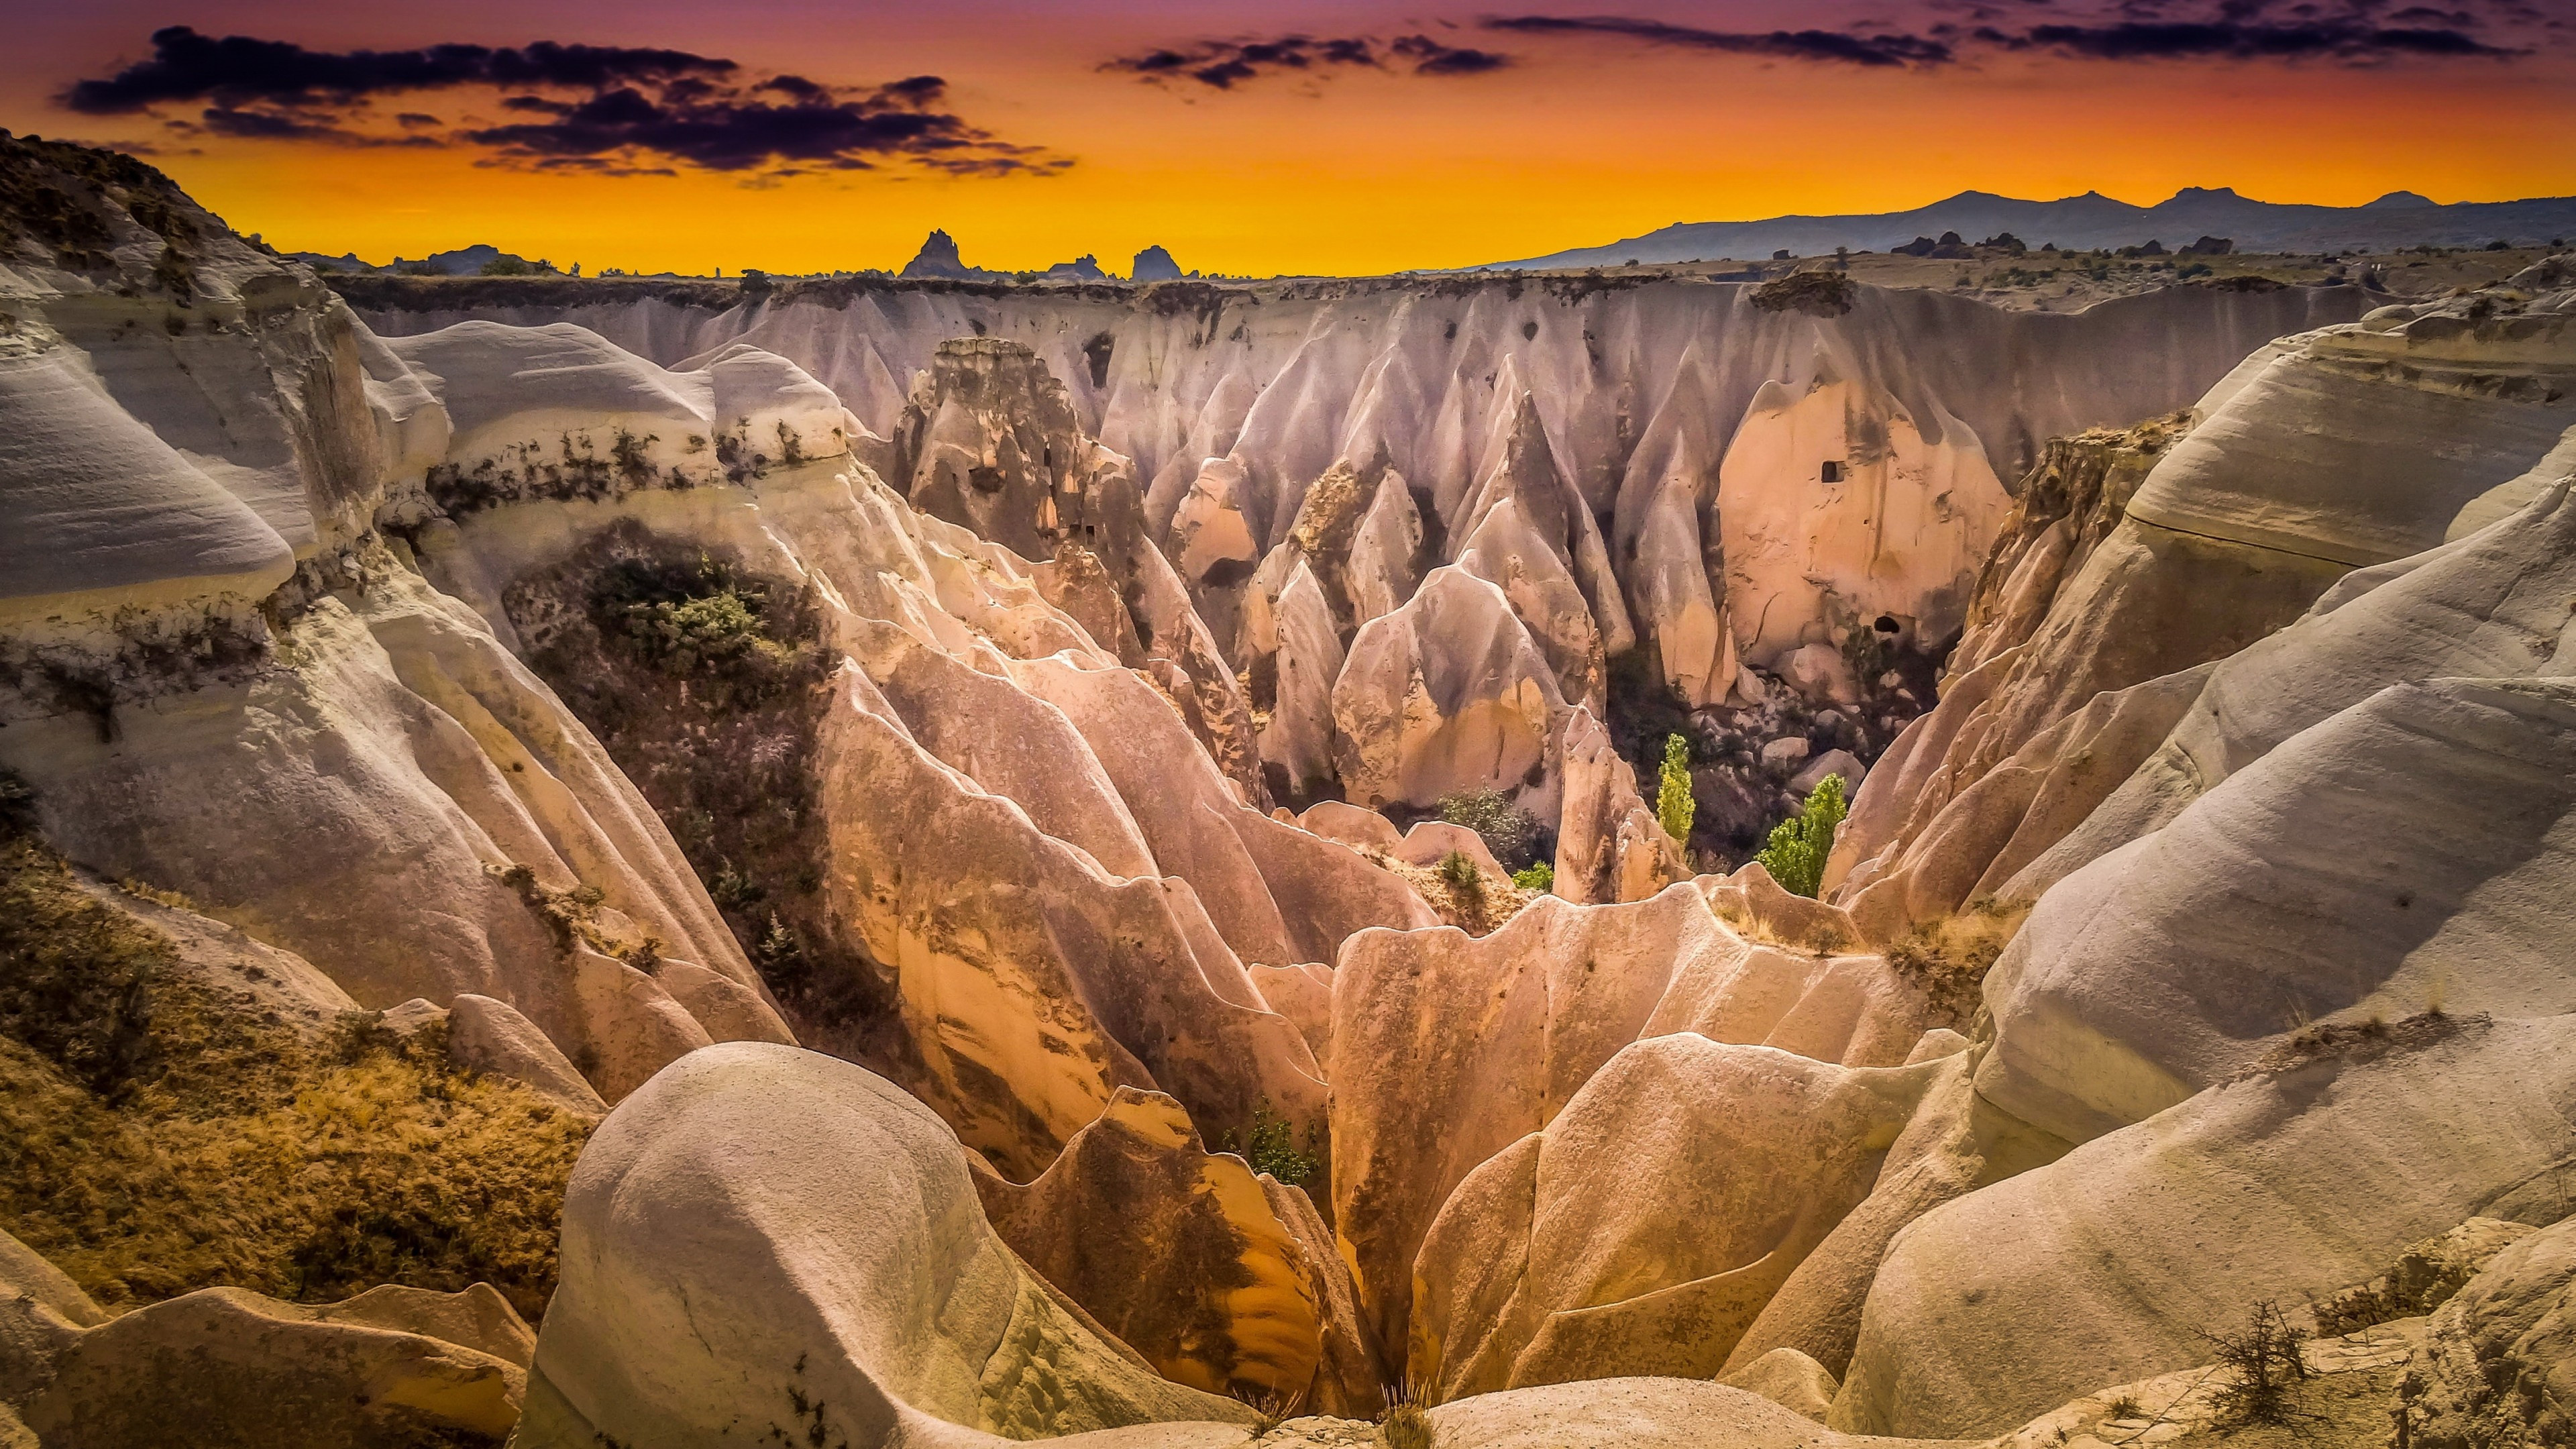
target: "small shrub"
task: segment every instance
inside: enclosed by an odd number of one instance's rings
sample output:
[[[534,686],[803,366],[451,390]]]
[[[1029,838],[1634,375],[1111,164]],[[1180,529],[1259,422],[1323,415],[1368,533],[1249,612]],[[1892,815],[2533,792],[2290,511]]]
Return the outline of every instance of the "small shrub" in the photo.
[[[1255,1438],[1266,1435],[1282,1423],[1301,1414],[1308,1390],[1301,1389],[1294,1395],[1283,1394],[1276,1389],[1255,1390],[1239,1385],[1229,1387],[1229,1396],[1253,1410],[1258,1417],[1254,1429]]]
[[[1678,732],[1667,736],[1660,771],[1656,811],[1658,819],[1666,833],[1686,848],[1695,813],[1695,803],[1689,771],[1690,752],[1687,738]]]
[[[1513,884],[1521,890],[1543,893],[1552,893],[1554,875],[1552,863],[1541,861],[1513,874]]]
[[[1841,776],[1829,774],[1814,788],[1800,812],[1776,825],[1758,858],[1776,882],[1791,893],[1812,898],[1819,894],[1822,875],[1837,830],[1848,812]]]
[[[1301,1186],[1314,1176],[1320,1164],[1316,1129],[1310,1124],[1305,1133],[1305,1149],[1300,1151],[1292,1125],[1265,1098],[1256,1105],[1249,1130],[1239,1137],[1230,1130],[1218,1150],[1242,1156],[1255,1173],[1266,1173],[1285,1185]]]
[[[1428,1412],[1419,1402],[1407,1400],[1393,1405],[1378,1425],[1378,1438],[1389,1449],[1434,1449],[1435,1436]]]
[[[2272,1300],[2256,1304],[2242,1330],[2231,1334],[2201,1333],[2201,1337],[2213,1346],[2216,1363],[2231,1371],[2230,1381],[2216,1390],[2213,1399],[2219,1426],[2230,1429],[2262,1425],[2289,1425],[2315,1418],[2292,1405],[2294,1387],[2312,1376],[2300,1348],[2302,1337]]]
[[[2110,1418],[2115,1420],[2132,1419],[2144,1417],[2145,1410],[2134,1395],[2124,1393],[2112,1400],[2107,1411]]]
[[[1514,869],[1534,860],[1543,827],[1536,817],[1496,790],[1484,789],[1455,793],[1440,800],[1440,819],[1475,831],[1505,869]]]
[[[1463,851],[1453,850],[1444,855],[1436,865],[1434,873],[1441,881],[1454,889],[1464,892],[1481,892],[1482,874],[1475,861]]]

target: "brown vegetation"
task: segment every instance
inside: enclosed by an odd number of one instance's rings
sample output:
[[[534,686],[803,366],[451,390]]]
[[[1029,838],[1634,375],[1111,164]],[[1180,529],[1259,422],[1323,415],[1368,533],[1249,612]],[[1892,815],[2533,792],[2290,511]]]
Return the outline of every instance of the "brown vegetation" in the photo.
[[[2004,902],[1988,897],[1974,900],[1957,913],[1918,926],[1887,949],[1886,960],[1892,968],[1926,992],[1939,1023],[1964,1031],[1973,1021],[1981,1005],[1982,980],[2029,915],[2030,902]]]
[[[180,968],[168,937],[83,891],[63,860],[31,835],[0,839],[0,1147],[0,1223],[110,1306],[152,1301],[223,1283],[298,1301],[331,1301],[385,1281],[451,1292],[487,1280],[533,1322],[553,1291],[562,1192],[587,1129],[520,1084],[451,1071],[438,1032],[399,1042],[367,1013],[348,1019],[330,1041],[311,1044],[283,1024],[244,1011]]]

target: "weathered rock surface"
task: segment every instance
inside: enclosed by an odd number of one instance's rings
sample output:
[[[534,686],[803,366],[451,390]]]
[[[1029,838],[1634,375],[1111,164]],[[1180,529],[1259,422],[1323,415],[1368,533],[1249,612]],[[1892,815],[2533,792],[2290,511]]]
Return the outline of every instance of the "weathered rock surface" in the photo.
[[[1404,804],[1427,809],[1447,795],[1482,788],[1516,793],[1533,813],[1551,814],[1557,802],[1556,753],[1568,709],[1553,670],[1499,589],[1460,567],[1435,569],[1410,602],[1360,629],[1332,692],[1339,774],[1351,800],[1373,806]]]
[[[571,1058],[650,1059],[662,1037],[629,1030],[673,1002],[618,1021],[591,1017],[583,975],[528,891],[595,895],[629,944],[656,937],[664,949],[755,993],[750,967],[661,825],[591,737],[472,612],[430,586],[379,529],[427,519],[427,473],[446,462],[454,426],[438,389],[453,391],[479,448],[483,400],[517,387],[520,420],[594,407],[599,456],[548,447],[536,487],[574,492],[621,483],[610,437],[620,417],[714,403],[717,374],[756,373],[765,381],[733,388],[761,418],[800,422],[830,395],[738,350],[674,391],[664,372],[570,327],[538,333],[477,323],[494,365],[468,379],[419,373],[302,272],[254,252],[146,169],[131,163],[121,191],[160,231],[116,213],[144,271],[114,296],[90,274],[34,263],[9,274],[22,379],[88,373],[83,407],[65,411],[30,394],[9,434],[37,488],[15,543],[32,551],[4,588],[35,613],[8,616],[0,763],[32,789],[37,828],[84,866],[186,894],[213,918],[307,962],[361,1008],[478,993],[511,1003]],[[150,539],[161,524],[185,525],[200,541],[174,554]],[[45,471],[106,457],[114,479]],[[57,571],[92,555],[95,591]],[[89,531],[122,518],[124,539],[111,546]],[[107,206],[100,179],[63,177]]]
[[[1343,1265],[1309,1206],[1285,1215],[1314,1234],[1299,1233],[1274,1206],[1299,1191],[1255,1175],[1238,1155],[1208,1155],[1185,1111],[1169,1097],[1120,1089],[1100,1118],[1076,1134],[1053,1164],[1024,1188],[984,1173],[976,1183],[992,1227],[1020,1258],[1169,1379],[1210,1392],[1341,1416],[1375,1411],[1381,1379],[1373,1350],[1333,1360],[1325,1346],[1357,1348],[1366,1343]]]
[[[2533,1222],[2564,1215],[2555,1176],[2572,1162],[2568,1124],[2576,1118],[2576,1015],[2529,1021],[2417,1016],[2373,1032],[2342,1028],[2140,1124],[2092,1140],[2057,1161],[1936,1208],[1895,1239],[1878,1271],[1831,1423],[1856,1432],[1963,1436],[1996,1432],[2099,1385],[2190,1366],[2208,1355],[2203,1331],[2233,1331],[2261,1300],[2294,1305],[2371,1278],[2411,1244],[2475,1215]]]
[[[2438,1449],[2470,1449],[2474,1446],[2548,1443],[2576,1431],[2576,1280],[2576,1219],[2570,1219],[2500,1249],[2482,1270],[2436,1311],[2400,1391],[2399,1430],[2409,1444]]]
[[[433,297],[390,286],[369,299],[369,322],[391,334],[432,330],[469,316],[513,323],[572,321],[667,365],[737,339],[803,364],[880,432],[890,432],[941,343],[971,334],[1025,343],[1064,384],[1086,431],[1134,463],[1152,529],[1185,542],[1176,559],[1194,587],[1219,563],[1238,582],[1287,534],[1308,486],[1339,462],[1400,472],[1452,560],[1473,530],[1504,439],[1535,459],[1527,411],[1582,515],[1569,528],[1597,525],[1622,612],[1692,704],[1712,703],[1732,681],[1733,634],[1797,637],[1805,624],[1731,600],[1718,569],[1720,469],[1733,457],[1740,483],[1794,482],[1792,510],[1819,498],[1828,441],[1855,481],[1836,485],[1856,515],[1835,534],[1857,549],[1921,523],[1956,557],[1909,542],[1883,560],[1836,554],[1840,591],[1918,576],[1949,598],[1899,610],[1930,620],[1961,609],[1987,538],[1971,538],[1965,479],[2019,478],[2035,461],[2041,440],[2183,408],[2271,338],[2357,317],[2377,299],[2360,287],[2235,292],[2183,286],[2062,317],[2010,313],[1934,292],[1856,288],[1844,313],[1761,307],[1749,287],[1690,279],[1510,279],[1215,285],[1184,283],[1139,289],[959,289],[840,282],[776,293],[758,305],[603,288],[511,297],[452,287]],[[1766,384],[1807,404],[1804,411],[1753,407]],[[1622,630],[1596,599],[1595,622],[1606,639]],[[1980,499],[1991,527],[2004,505],[1999,491]],[[1891,485],[1887,510],[1868,496],[1881,477]]]
[[[1554,862],[1553,893],[1575,903],[1622,902],[1646,899],[1687,874],[1681,851],[1638,793],[1633,766],[1617,754],[1608,732],[1590,710],[1578,707],[1565,729],[1562,748],[1563,796]]]
[[[1441,1207],[1479,1165],[1548,1125],[1593,1074],[1634,1040],[1694,1032],[1717,1042],[1755,1044],[1847,1066],[1894,1067],[1904,1062],[1927,1024],[1923,997],[1873,957],[1825,959],[1754,945],[1721,923],[1698,888],[1684,883],[1639,903],[1585,907],[1544,896],[1485,938],[1451,931],[1367,932],[1351,939],[1335,973],[1331,1058],[1335,1221],[1354,1256],[1362,1298],[1392,1356],[1409,1331],[1416,1254]]]
[[[499,1445],[518,1418],[525,1389],[525,1328],[489,1288],[394,1305],[377,1293],[330,1308],[307,1307],[218,1287],[141,1308],[80,1331],[53,1358],[47,1383],[19,1405],[26,1426],[45,1443],[111,1449],[184,1443],[221,1448],[339,1449],[350,1444],[419,1441]]]
[[[1885,1152],[1912,1113],[1934,1067],[1845,1069],[1766,1047],[1721,1045],[1688,1031],[1631,1044],[1608,1061],[1543,1129],[1480,1165],[1452,1194],[1426,1235],[1416,1261],[1409,1372],[1442,1400],[1539,1383],[1646,1373],[1683,1379],[1715,1376],[1741,1333],[1798,1264],[1869,1191]]]
[[[1013,1255],[987,1223],[955,1137],[903,1091],[855,1066],[791,1048],[742,1042],[699,1052],[661,1075],[605,1122],[578,1165],[566,1205],[563,1280],[540,1335],[518,1442],[533,1449],[591,1444],[602,1434],[640,1449],[817,1429],[858,1446],[941,1439],[941,1424],[1025,1438],[1168,1420],[1248,1421],[1249,1409],[1160,1379],[1140,1358],[1096,1333]]]
[[[2218,666],[2166,743],[2060,849],[2098,848],[2116,831],[2133,838],[2062,881],[1987,982],[2000,1036],[1981,1087],[2009,1110],[2073,1139],[2147,1116],[2239,1067],[2306,1021],[2405,1015],[2437,1000],[2457,1009],[2540,1016],[2576,1007],[2576,989],[2540,946],[2563,930],[2547,880],[2562,879],[2568,708],[2560,643],[2576,569],[2576,508],[2562,487],[2480,534],[2437,549],[2355,596],[2329,597],[2311,617]],[[2399,837],[2418,845],[2399,856],[2383,843]]]
[[[2199,691],[2187,670],[2248,648],[2317,602],[2350,569],[2403,571],[2396,560],[2434,547],[2472,503],[2490,519],[2541,495],[2534,477],[2576,413],[2564,383],[2576,366],[2576,327],[2554,309],[2490,318],[2459,302],[2438,308],[2392,309],[2366,322],[2286,339],[2255,354],[2199,402],[2202,423],[2176,438],[2187,417],[2055,444],[2031,476],[1984,578],[1943,704],[1892,749],[1838,842],[1827,882],[1867,920],[1902,924],[1953,910],[1973,893],[2030,896],[2138,830],[2134,803],[2111,808],[2094,828],[2076,827],[2138,770]]]

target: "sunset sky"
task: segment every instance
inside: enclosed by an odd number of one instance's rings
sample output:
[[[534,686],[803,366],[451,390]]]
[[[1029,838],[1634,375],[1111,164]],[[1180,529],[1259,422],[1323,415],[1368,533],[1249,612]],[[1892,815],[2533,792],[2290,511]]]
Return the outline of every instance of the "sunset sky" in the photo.
[[[137,149],[231,223],[280,247],[388,259],[483,241],[588,270],[898,268],[933,225],[953,232],[970,264],[1028,269],[1090,253],[1119,273],[1139,247],[1161,242],[1187,267],[1232,273],[1366,273],[1472,264],[1606,242],[1674,222],[1907,209],[1967,188],[2045,199],[2089,190],[2148,204],[2186,185],[2229,186],[2264,200],[2356,204],[2401,187],[2453,202],[2576,193],[2576,0],[1888,0],[1880,4],[1519,1],[1489,8],[1155,0],[719,5],[646,0],[386,5],[87,3],[15,7],[0,127]]]

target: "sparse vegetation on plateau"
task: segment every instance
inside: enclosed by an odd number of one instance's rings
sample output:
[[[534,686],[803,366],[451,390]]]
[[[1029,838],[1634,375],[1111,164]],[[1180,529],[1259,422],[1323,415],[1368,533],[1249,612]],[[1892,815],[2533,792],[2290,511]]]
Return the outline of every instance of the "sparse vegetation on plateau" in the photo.
[[[298,1301],[331,1301],[385,1281],[447,1291],[488,1280],[533,1322],[553,1290],[562,1191],[587,1129],[521,1084],[453,1072],[434,1030],[402,1042],[363,1014],[317,1045],[245,1011],[178,967],[174,946],[162,933],[84,892],[63,860],[30,834],[0,841],[0,1224],[113,1308],[227,1283]]]
[[[2226,1429],[2293,1424],[2316,1416],[2304,1413],[2293,1404],[2293,1390],[2312,1376],[2301,1349],[2302,1336],[2294,1329],[2276,1303],[2266,1301],[2255,1305],[2242,1329],[2227,1333],[2201,1333],[2214,1350],[2215,1361],[2230,1377],[2213,1395],[2219,1425]]]
[[[1771,312],[1795,311],[1817,316],[1841,316],[1851,311],[1857,289],[1847,276],[1838,271],[1801,271],[1763,284],[1753,289],[1751,299],[1756,307]]]
[[[1799,813],[1776,824],[1758,857],[1768,873],[1785,889],[1799,896],[1816,897],[1821,889],[1822,876],[1837,830],[1848,812],[1841,776],[1828,774],[1811,792]]]

